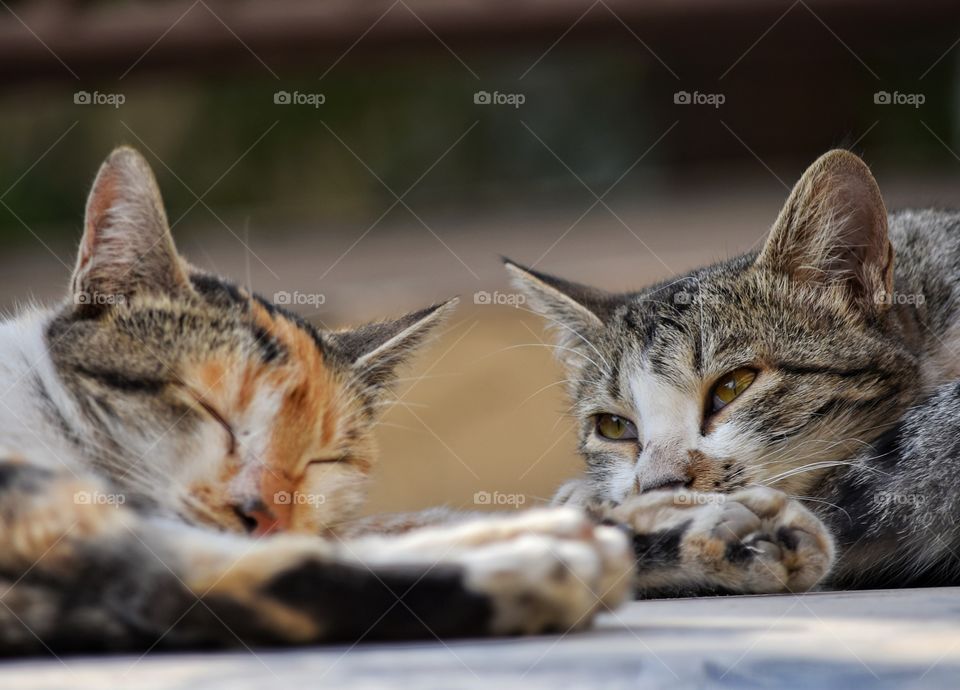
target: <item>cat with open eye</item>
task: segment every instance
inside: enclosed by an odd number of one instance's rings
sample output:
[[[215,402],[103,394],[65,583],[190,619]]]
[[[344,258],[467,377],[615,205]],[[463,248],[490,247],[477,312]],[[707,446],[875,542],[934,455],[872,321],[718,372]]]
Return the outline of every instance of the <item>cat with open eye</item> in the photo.
[[[772,573],[790,589],[812,586],[843,588],[960,584],[960,393],[960,214],[934,210],[887,212],[878,185],[866,164],[851,152],[836,150],[823,155],[803,173],[760,249],[629,293],[604,292],[507,261],[515,283],[555,332],[577,420],[585,474],[564,484],[554,502],[588,507],[598,517],[643,531],[636,543],[640,594],[765,591]],[[654,528],[641,506],[658,506]],[[741,538],[723,545],[717,542],[731,530]],[[642,563],[654,559],[661,566],[647,574]]]

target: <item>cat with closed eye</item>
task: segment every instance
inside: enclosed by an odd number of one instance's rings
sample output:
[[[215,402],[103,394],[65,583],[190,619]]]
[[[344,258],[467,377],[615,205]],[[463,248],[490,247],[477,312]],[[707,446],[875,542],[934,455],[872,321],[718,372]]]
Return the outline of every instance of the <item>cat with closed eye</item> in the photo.
[[[607,292],[507,262],[512,278],[556,334],[579,427],[579,448],[585,462],[585,474],[561,487],[556,503],[586,506],[602,519],[635,527],[643,505],[660,507],[655,526],[636,543],[642,593],[750,592],[767,587],[748,577],[724,577],[725,568],[773,570],[788,582],[802,572],[825,588],[857,588],[953,585],[960,583],[960,324],[960,213],[933,210],[887,211],[875,179],[864,162],[851,152],[835,149],[814,162],[797,182],[761,249],[628,293]],[[702,519],[724,520],[743,537],[723,551],[697,527]],[[713,554],[717,568],[704,567]]]
[[[0,655],[300,644],[342,641],[518,634],[584,628],[597,612],[621,602],[630,585],[629,545],[619,529],[594,524],[579,508],[545,509],[512,516],[444,517],[442,526],[355,519],[380,457],[373,436],[397,370],[456,306],[454,300],[395,319],[349,329],[324,331],[244,288],[191,265],[176,252],[155,179],[146,161],[133,149],[119,148],[104,161],[87,200],[83,235],[67,298],[49,307],[29,306],[0,325]]]

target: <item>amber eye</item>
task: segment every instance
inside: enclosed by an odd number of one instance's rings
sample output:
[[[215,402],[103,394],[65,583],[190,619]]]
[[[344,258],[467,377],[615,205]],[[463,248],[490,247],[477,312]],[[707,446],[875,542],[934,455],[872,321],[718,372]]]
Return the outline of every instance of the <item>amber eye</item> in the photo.
[[[738,368],[724,375],[715,383],[711,393],[711,411],[716,412],[725,407],[745,391],[756,378],[756,371],[748,368]]]
[[[637,430],[634,424],[625,418],[610,414],[601,414],[596,417],[596,432],[602,437],[611,440],[621,441],[622,440],[633,440],[638,439]]]

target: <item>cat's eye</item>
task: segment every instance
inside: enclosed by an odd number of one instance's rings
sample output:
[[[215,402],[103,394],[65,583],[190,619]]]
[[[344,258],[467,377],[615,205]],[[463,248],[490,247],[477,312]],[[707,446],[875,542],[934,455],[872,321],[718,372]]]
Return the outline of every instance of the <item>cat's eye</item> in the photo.
[[[231,456],[236,452],[237,446],[237,441],[236,436],[232,427],[223,415],[218,412],[213,406],[198,397],[197,401],[202,408],[224,429],[228,437],[228,452]]]
[[[348,456],[342,455],[337,456],[321,457],[317,457],[310,459],[307,463],[307,465],[314,465],[338,463],[346,462],[348,460]]]
[[[755,380],[757,372],[749,368],[738,368],[724,375],[715,383],[711,393],[710,402],[711,412],[716,412],[725,407],[743,393]]]
[[[611,414],[601,414],[596,416],[596,431],[598,435],[606,439],[618,441],[635,440],[638,438],[636,426],[630,421],[622,417]]]

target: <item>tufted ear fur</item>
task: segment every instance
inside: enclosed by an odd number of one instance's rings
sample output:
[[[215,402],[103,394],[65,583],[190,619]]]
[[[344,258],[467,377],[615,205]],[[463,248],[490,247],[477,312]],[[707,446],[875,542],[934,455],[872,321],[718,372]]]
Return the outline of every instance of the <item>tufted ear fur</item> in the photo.
[[[790,194],[757,260],[758,264],[783,272],[801,282],[828,285],[841,284],[863,309],[880,309],[887,303],[893,284],[894,253],[888,235],[886,210],[877,184],[868,167],[859,157],[845,150],[833,150],[823,155],[807,169]]]
[[[559,347],[558,356],[565,364],[576,367],[582,364],[584,357],[592,357],[589,352],[594,349],[592,341],[605,328],[605,323],[622,300],[619,296],[591,287],[554,277],[525,267],[505,259],[505,265],[515,287],[525,295],[531,309],[547,319],[555,335]]]
[[[372,323],[353,329],[328,333],[325,337],[339,355],[348,361],[371,393],[377,398],[391,386],[396,376],[397,369],[431,338],[435,331],[454,311],[459,300],[455,298],[445,302],[406,315],[395,320]]]
[[[141,292],[171,292],[191,289],[186,273],[174,245],[157,185],[149,165],[139,153],[129,147],[120,147],[113,151],[100,168],[87,201],[84,232],[71,284],[74,303],[84,309],[98,309]]]

